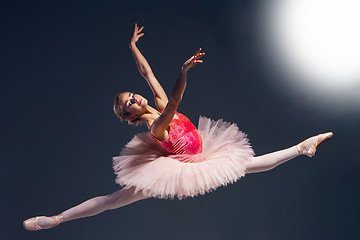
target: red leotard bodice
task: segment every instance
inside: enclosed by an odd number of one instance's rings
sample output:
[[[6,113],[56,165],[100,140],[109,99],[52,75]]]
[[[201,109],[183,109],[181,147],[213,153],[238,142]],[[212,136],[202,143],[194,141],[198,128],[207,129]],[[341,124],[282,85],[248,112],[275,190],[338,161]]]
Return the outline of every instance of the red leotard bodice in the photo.
[[[150,136],[157,142],[165,149],[170,153],[178,155],[179,154],[197,154],[202,152],[202,140],[200,135],[197,129],[191,122],[187,117],[177,112],[176,111],[175,115],[170,124],[170,129],[167,138],[163,141],[161,141],[156,138],[150,133]]]

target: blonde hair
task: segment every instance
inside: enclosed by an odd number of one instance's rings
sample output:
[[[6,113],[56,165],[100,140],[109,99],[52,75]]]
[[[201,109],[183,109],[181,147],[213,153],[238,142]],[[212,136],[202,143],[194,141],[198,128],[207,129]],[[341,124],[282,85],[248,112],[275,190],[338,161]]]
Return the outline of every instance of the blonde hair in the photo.
[[[128,121],[128,123],[136,125],[137,125],[142,121],[138,118],[137,118],[132,121],[129,120],[129,117],[131,114],[125,110],[123,106],[120,102],[120,95],[124,92],[120,92],[122,93],[119,93],[115,96],[114,101],[113,108],[114,112],[118,118],[122,121]]]

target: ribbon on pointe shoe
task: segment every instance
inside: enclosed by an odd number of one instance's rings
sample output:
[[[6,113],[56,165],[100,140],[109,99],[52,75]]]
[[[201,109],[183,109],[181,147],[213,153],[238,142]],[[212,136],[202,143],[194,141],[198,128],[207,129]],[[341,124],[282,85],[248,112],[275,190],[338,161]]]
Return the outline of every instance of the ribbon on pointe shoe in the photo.
[[[315,155],[317,147],[326,140],[332,137],[333,135],[332,131],[327,133],[319,134],[319,135],[312,137],[309,138],[297,145],[297,149],[299,154],[303,154],[309,156],[309,157],[313,157]]]

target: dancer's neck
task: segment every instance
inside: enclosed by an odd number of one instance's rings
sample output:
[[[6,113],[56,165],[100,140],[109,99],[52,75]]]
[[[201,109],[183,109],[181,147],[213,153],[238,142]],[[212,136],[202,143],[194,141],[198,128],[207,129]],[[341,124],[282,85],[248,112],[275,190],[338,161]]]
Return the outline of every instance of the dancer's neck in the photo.
[[[146,122],[148,129],[150,129],[150,128],[153,123],[161,114],[158,110],[148,105],[146,107],[146,112],[140,117],[141,119],[142,120]]]

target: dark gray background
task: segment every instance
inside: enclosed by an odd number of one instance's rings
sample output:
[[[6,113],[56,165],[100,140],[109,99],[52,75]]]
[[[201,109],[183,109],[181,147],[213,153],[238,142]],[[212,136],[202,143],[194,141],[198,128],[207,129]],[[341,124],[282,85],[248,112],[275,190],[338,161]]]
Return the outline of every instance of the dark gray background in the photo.
[[[355,111],[350,115],[341,115],[313,109],[302,103],[302,99],[289,98],[285,90],[274,86],[274,75],[270,75],[255,42],[255,1],[140,1],[123,2],[117,1],[76,1],[76,3],[19,1],[3,4],[1,8],[1,111],[2,164],[1,171],[2,194],[1,201],[1,239],[315,239],[358,239],[360,231],[358,227],[360,167],[358,152],[359,118]],[[152,199],[141,201],[120,209],[106,212],[94,217],[69,222],[51,230],[36,232],[25,231],[22,227],[22,220],[37,215],[53,215],[92,197],[112,193],[120,188],[115,183],[111,160],[135,134],[147,130],[144,125],[138,128],[119,122],[112,111],[113,96],[119,91],[134,91],[148,98],[152,106],[153,102],[151,91],[138,72],[128,46],[135,22],[145,26],[145,34],[138,45],[166,90],[170,92],[182,63],[200,46],[206,53],[203,64],[191,70],[188,75],[188,85],[179,111],[187,115],[197,125],[199,114],[236,123],[248,135],[257,155],[263,154],[291,146],[312,135],[331,130],[335,133],[334,139],[320,148],[315,158],[299,157],[268,172],[248,175],[235,184],[205,195],[180,201]]]

